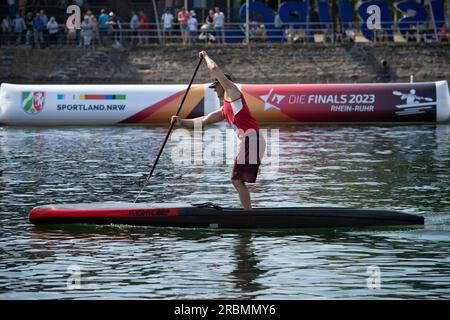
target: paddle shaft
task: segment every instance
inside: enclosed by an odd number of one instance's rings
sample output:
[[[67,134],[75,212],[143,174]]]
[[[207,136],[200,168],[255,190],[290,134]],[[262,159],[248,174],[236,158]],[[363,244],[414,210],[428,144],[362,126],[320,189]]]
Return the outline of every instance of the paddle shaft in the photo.
[[[166,144],[175,124],[176,123],[171,121],[171,123],[168,131],[162,144],[158,154],[153,165],[149,174],[145,182],[138,195],[134,201],[135,204],[136,202],[140,196],[143,190],[152,176],[158,162]],[[176,113],[176,116],[178,116],[182,108],[189,91],[192,84],[199,68],[203,60],[203,56],[201,56],[194,72],[180,104]]]

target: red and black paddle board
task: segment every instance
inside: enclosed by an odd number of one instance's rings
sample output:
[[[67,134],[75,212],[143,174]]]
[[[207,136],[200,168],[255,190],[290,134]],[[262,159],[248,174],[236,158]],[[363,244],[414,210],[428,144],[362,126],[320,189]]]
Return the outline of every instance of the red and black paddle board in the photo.
[[[36,225],[51,224],[115,224],[138,225],[161,227],[208,228],[326,228],[349,227],[388,226],[409,225],[424,225],[424,217],[390,210],[323,207],[290,207],[256,208],[249,212],[241,209],[219,207],[210,203],[195,205],[180,203],[137,203],[105,202],[99,203],[44,205],[33,208],[29,215],[30,222]]]

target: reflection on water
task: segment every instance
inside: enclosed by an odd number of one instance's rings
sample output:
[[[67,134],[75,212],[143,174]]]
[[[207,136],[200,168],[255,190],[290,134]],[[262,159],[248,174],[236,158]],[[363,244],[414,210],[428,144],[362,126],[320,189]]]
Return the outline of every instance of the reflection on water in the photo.
[[[48,203],[113,201],[133,201],[144,181],[166,131],[162,128],[127,127],[77,128],[0,128],[0,298],[12,299],[23,298],[157,298],[317,299],[330,298],[450,298],[450,124],[417,126],[289,126],[280,128],[280,167],[278,171],[260,175],[252,196],[256,206],[319,205],[392,208],[426,216],[425,228],[330,230],[245,231],[189,230],[119,226],[83,226],[36,228],[27,223],[27,214],[33,206]],[[173,144],[169,143],[152,180],[139,201],[214,202],[226,206],[239,206],[238,200],[228,180],[230,165],[172,164],[169,154]],[[66,288],[69,265],[78,265],[82,268],[81,289],[70,290]],[[379,266],[381,271],[381,290],[367,289],[367,266]]]

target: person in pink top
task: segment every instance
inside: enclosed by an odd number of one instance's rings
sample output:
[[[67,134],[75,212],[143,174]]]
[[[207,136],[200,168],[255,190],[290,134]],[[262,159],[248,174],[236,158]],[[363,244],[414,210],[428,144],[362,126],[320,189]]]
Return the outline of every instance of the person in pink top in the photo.
[[[189,35],[188,25],[189,13],[186,9],[187,8],[183,7],[177,16],[180,28],[181,35],[183,44],[187,44],[188,43]]]
[[[192,119],[182,119],[177,116],[172,116],[171,121],[181,125],[194,126],[195,123],[201,123],[202,126],[211,124],[225,120],[234,130],[237,136],[240,140],[239,150],[234,162],[231,178],[232,183],[237,191],[244,210],[252,210],[250,193],[245,183],[255,183],[262,157],[265,151],[265,140],[260,131],[259,127],[255,119],[251,114],[244,96],[233,81],[230,75],[224,73],[205,51],[202,51],[198,54],[205,59],[208,68],[216,79],[209,87],[214,89],[219,99],[223,101],[223,105],[217,110],[212,112],[208,115]]]

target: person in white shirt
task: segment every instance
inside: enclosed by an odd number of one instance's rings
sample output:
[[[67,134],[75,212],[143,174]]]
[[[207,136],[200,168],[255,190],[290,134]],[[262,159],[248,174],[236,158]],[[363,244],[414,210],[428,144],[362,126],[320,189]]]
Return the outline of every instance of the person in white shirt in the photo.
[[[49,45],[56,45],[58,36],[59,26],[56,20],[55,21],[55,17],[51,17],[46,26],[47,30],[48,30],[49,40]]]
[[[7,45],[10,45],[10,41],[12,37],[13,26],[13,22],[10,17],[11,16],[7,16],[2,20],[1,27],[3,33],[2,35]]]
[[[170,40],[171,36],[171,31],[173,27],[173,23],[174,17],[170,11],[170,8],[167,8],[165,13],[163,14],[161,18],[163,25],[163,43],[166,42],[166,41],[167,36]]]
[[[190,35],[190,41],[192,41],[192,43],[195,43],[197,39],[198,27],[198,23],[195,12],[196,11],[192,10],[191,11],[189,14],[188,26]]]
[[[224,28],[225,20],[225,16],[223,12],[221,12],[219,7],[215,7],[214,19],[214,26],[216,34],[216,38],[218,43],[224,43],[225,41],[225,35]]]
[[[93,32],[93,27],[91,23],[90,19],[87,15],[86,17],[85,15],[84,20],[81,25],[81,36],[83,37],[83,41],[84,47],[88,47],[90,46]]]
[[[345,35],[348,40],[348,41],[353,42],[355,41],[355,37],[356,35],[354,30],[353,29],[352,24],[349,24],[349,28],[345,30]]]

